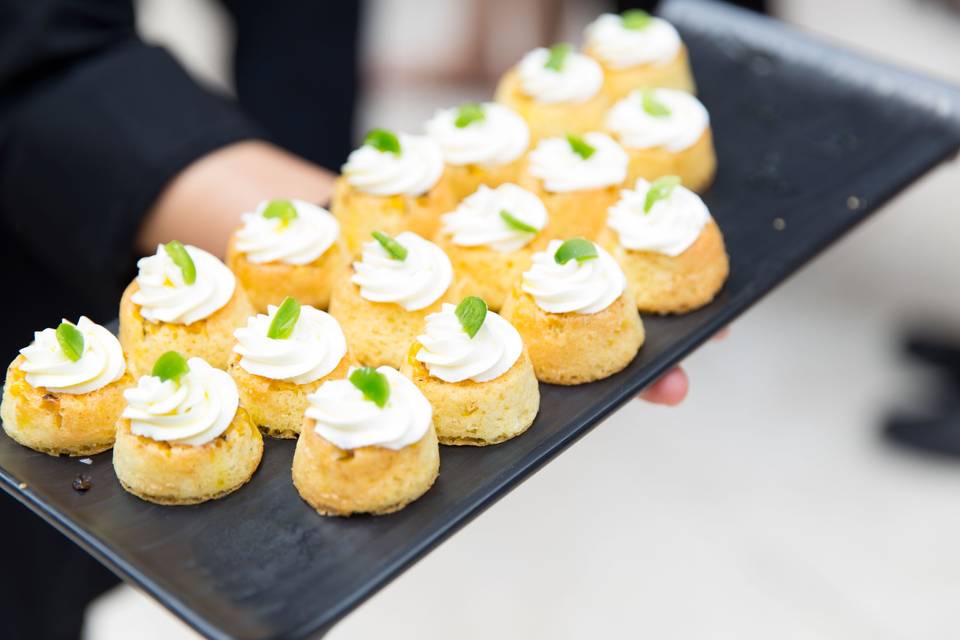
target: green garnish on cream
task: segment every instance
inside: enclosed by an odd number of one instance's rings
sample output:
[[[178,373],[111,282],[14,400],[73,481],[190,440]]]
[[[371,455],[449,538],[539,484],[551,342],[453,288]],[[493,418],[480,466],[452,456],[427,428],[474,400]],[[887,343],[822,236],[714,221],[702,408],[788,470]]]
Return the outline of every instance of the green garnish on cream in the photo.
[[[539,229],[522,221],[514,216],[506,210],[501,210],[499,214],[501,218],[507,226],[517,231],[534,234],[539,232]]]
[[[267,336],[268,338],[281,340],[288,339],[292,334],[295,328],[301,312],[301,304],[295,299],[288,296],[282,302],[277,309],[268,329]]]
[[[83,335],[75,325],[64,320],[57,328],[55,332],[58,343],[65,356],[72,362],[79,361],[83,354],[85,343]]]
[[[555,261],[562,266],[571,260],[575,260],[579,263],[599,257],[596,246],[588,240],[579,237],[567,240],[558,248],[554,256]]]
[[[270,201],[264,209],[262,213],[262,217],[268,219],[279,219],[282,223],[287,224],[298,217],[298,213],[293,203],[288,200],[279,199]]]
[[[349,380],[357,389],[361,391],[365,399],[371,401],[382,409],[386,404],[390,395],[390,389],[389,382],[384,374],[371,367],[356,368],[349,376]]]
[[[385,129],[379,128],[375,128],[370,130],[364,138],[363,145],[370,146],[379,151],[387,153],[392,153],[399,156],[401,152],[401,147],[398,136]]]
[[[562,70],[567,58],[572,50],[572,46],[567,43],[558,43],[551,46],[548,51],[549,53],[548,58],[544,65],[545,68],[558,72]]]
[[[621,21],[624,28],[632,30],[640,30],[644,29],[650,25],[653,19],[649,13],[640,9],[632,9],[626,11],[621,14]]]
[[[459,303],[455,309],[455,314],[459,321],[465,333],[472,339],[477,333],[483,325],[488,309],[486,302],[483,299],[476,296],[470,296],[465,298]]]
[[[372,235],[377,242],[385,249],[392,259],[402,261],[406,259],[408,252],[406,248],[392,237],[379,231],[373,231]]]
[[[160,356],[156,361],[152,370],[151,375],[159,378],[163,381],[171,380],[178,384],[181,377],[187,374],[190,370],[185,358],[176,351],[168,351]]]
[[[665,117],[671,115],[671,111],[669,107],[655,97],[652,91],[647,90],[642,92],[642,109],[648,114],[654,117]]]
[[[166,253],[180,270],[185,284],[190,285],[194,284],[196,280],[196,267],[192,259],[183,244],[176,239],[163,245]]]
[[[486,116],[483,106],[477,103],[468,103],[461,106],[458,110],[456,118],[454,122],[455,127],[460,128],[465,128],[476,122],[481,122],[485,120]]]
[[[653,182],[650,186],[646,196],[643,209],[645,214],[650,212],[653,206],[659,201],[668,198],[671,194],[676,186],[680,185],[681,181],[680,177],[673,175],[667,175],[660,178]]]
[[[596,148],[588,143],[580,136],[573,134],[567,134],[566,138],[573,152],[580,156],[583,160],[587,160],[596,152]]]

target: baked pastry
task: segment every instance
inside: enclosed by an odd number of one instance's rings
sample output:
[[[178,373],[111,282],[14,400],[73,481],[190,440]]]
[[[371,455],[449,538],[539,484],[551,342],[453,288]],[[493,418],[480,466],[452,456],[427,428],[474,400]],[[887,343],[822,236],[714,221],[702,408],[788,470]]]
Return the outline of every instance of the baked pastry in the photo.
[[[635,357],[644,340],[644,331],[634,298],[623,272],[611,255],[595,244],[580,237],[563,242],[553,239],[544,251],[533,255],[533,264],[505,302],[502,314],[519,331],[528,349],[538,379],[543,382],[564,385],[575,385],[605,378],[625,368]]]
[[[411,348],[401,371],[413,380],[430,402],[434,411],[434,423],[440,444],[485,446],[502,442],[522,434],[533,422],[539,408],[539,388],[530,358],[516,329],[494,312],[488,311],[484,301],[476,297],[467,297],[458,305],[444,304],[441,311],[427,317],[424,331]]]
[[[632,184],[638,177],[653,180],[664,175],[678,175],[689,189],[702,193],[712,183],[716,168],[716,159],[709,122],[708,112],[699,100],[691,94],[671,89],[657,89],[634,92],[614,105],[606,117],[606,129],[627,152],[629,159],[627,183]]]
[[[439,110],[425,125],[426,134],[439,144],[447,167],[444,180],[448,180],[456,203],[474,192],[482,185],[493,187],[509,182],[516,182],[522,169],[523,157],[529,147],[530,139],[527,124],[519,115],[502,105],[494,103],[469,103],[457,108]]]
[[[421,330],[425,316],[440,309],[441,302],[452,296],[453,269],[442,249],[412,232],[402,232],[395,239],[375,231],[375,239],[363,246],[362,260],[354,262],[350,277],[341,278],[334,286],[329,312],[340,322],[355,359],[363,366],[388,365],[395,368],[400,366],[410,345]]]
[[[491,309],[497,311],[514,283],[529,265],[531,250],[548,220],[546,208],[536,195],[512,183],[505,183],[494,189],[481,185],[477,191],[462,201],[455,211],[442,215],[440,231],[435,241],[451,259],[460,295],[476,295],[485,300]]]
[[[287,295],[295,298],[303,304],[322,309],[327,309],[334,278],[338,277],[348,261],[348,255],[340,240],[340,227],[335,217],[323,208],[300,200],[275,200],[261,203],[255,212],[242,214],[243,226],[231,237],[227,251],[227,264],[234,273],[247,294],[255,310],[261,314],[270,305],[279,305]]]
[[[730,270],[722,233],[699,196],[681,185],[677,176],[666,176],[652,183],[639,178],[634,189],[623,190],[621,200],[610,208],[607,226],[601,235],[600,243],[612,253],[624,270],[636,294],[638,308],[641,312],[680,313],[698,308],[710,302],[722,287]]]
[[[440,215],[454,207],[455,201],[450,182],[445,179],[443,155],[439,145],[429,137],[394,133],[381,129],[373,129],[366,137],[362,146],[351,153],[335,185],[332,210],[341,224],[342,235],[351,254],[358,254],[363,243],[369,240],[372,231],[377,230],[392,235],[408,230],[430,238],[438,227]]]
[[[234,491],[250,480],[262,458],[263,442],[259,430],[239,404],[238,392],[232,378],[224,371],[214,368],[199,358],[185,359],[177,352],[168,352],[159,357],[151,373],[140,378],[136,386],[124,391],[127,404],[117,425],[117,440],[114,448],[113,463],[117,477],[125,490],[147,501],[168,505],[194,504],[221,497]]]
[[[544,139],[529,155],[527,167],[520,184],[543,200],[549,215],[549,222],[542,235],[548,239],[564,239],[583,236],[593,240],[603,227],[607,208],[615,202],[626,178],[628,161],[626,152],[608,135],[594,132],[583,136],[569,135],[565,137]]]
[[[517,66],[507,72],[498,84],[495,96],[496,101],[510,108],[526,120],[533,140],[573,133],[583,133],[600,130],[605,112],[612,103],[601,90],[604,81],[602,69],[596,61],[575,51],[568,43],[558,43],[549,48],[538,48],[526,54]]]
[[[309,393],[316,390],[326,379],[344,378],[350,365],[346,340],[338,322],[331,315],[307,305],[301,306],[294,298],[286,298],[279,307],[270,305],[267,314],[252,315],[246,326],[234,331],[237,342],[233,359],[228,369],[237,386],[241,403],[255,424],[269,435],[281,438],[295,438],[299,433]]]
[[[7,370],[0,413],[5,432],[15,441],[34,450],[53,455],[88,456],[113,447],[115,436],[114,426],[123,408],[123,390],[132,383],[132,377],[126,374],[126,365],[120,343],[109,331],[82,316],[75,326],[65,320],[56,329],[48,328],[34,334],[34,341],[23,349]]]
[[[674,27],[665,20],[652,16],[641,10],[628,10],[621,15],[609,14],[601,15],[585,29],[584,52],[599,62],[604,72],[604,83],[603,92],[610,100],[619,100],[634,90],[664,87],[695,93],[695,86],[689,63],[687,51]]]
[[[138,276],[126,289],[121,299],[119,315],[119,338],[127,357],[131,375],[138,377],[149,372],[159,356],[170,350],[178,351],[186,357],[200,357],[213,366],[224,369],[228,366],[233,344],[232,331],[243,324],[254,311],[243,288],[237,284],[234,274],[214,256],[198,248],[173,241],[159,247],[154,255],[138,260]]]
[[[390,367],[352,369],[348,379],[327,381],[309,397],[309,405],[295,451],[292,468],[293,483],[303,499],[322,515],[347,516],[360,513],[385,514],[399,510],[425,493],[433,484],[439,472],[439,449],[429,402],[411,381]]]

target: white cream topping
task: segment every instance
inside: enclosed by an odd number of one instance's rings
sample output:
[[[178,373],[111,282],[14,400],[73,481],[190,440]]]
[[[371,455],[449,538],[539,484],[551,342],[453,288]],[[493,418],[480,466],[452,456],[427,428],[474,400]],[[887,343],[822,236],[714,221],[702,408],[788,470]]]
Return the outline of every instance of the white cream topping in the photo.
[[[315,430],[318,435],[339,448],[347,450],[368,446],[379,446],[394,450],[398,450],[417,442],[424,436],[432,423],[432,409],[430,403],[413,382],[389,366],[382,366],[376,369],[386,377],[390,388],[389,397],[383,409],[368,399],[347,379],[325,381],[314,393],[308,396],[309,404],[305,415],[316,421]]]
[[[430,306],[444,294],[452,283],[453,271],[449,259],[440,247],[412,232],[403,232],[394,239],[408,250],[405,260],[394,259],[376,240],[363,244],[362,260],[353,263],[354,271],[351,281],[360,287],[360,296],[372,302],[397,304],[409,312]]]
[[[620,143],[626,147],[642,149],[660,147],[672,152],[678,152],[690,147],[698,141],[709,125],[709,116],[706,109],[698,99],[689,93],[670,89],[657,89],[652,91],[652,97],[670,110],[669,115],[658,116],[652,115],[643,108],[643,91],[634,91],[627,97],[616,103],[608,113],[605,126],[614,133]]]
[[[444,303],[441,311],[427,316],[424,334],[416,338],[422,347],[417,353],[416,359],[425,364],[431,375],[446,382],[455,383],[470,379],[475,382],[484,382],[496,379],[511,369],[522,353],[523,343],[518,331],[506,320],[492,311],[487,312],[482,325],[472,339],[464,330],[455,313],[456,306]]]
[[[585,159],[575,152],[566,138],[547,138],[541,141],[529,156],[529,173],[542,180],[545,190],[552,192],[565,192],[601,188],[622,183],[626,178],[629,159],[626,153],[610,136],[600,133],[586,133],[582,139],[596,150],[589,158]]]
[[[511,226],[501,213],[505,211],[518,221],[539,231],[546,226],[548,219],[546,208],[536,195],[514,184],[506,183],[492,189],[482,184],[478,190],[463,200],[456,210],[441,217],[443,233],[449,235],[454,244],[467,247],[486,246],[505,253],[519,250],[535,238],[537,234]]]
[[[667,198],[656,201],[648,212],[643,211],[650,183],[640,177],[633,189],[624,189],[621,193],[621,199],[609,209],[607,223],[610,228],[617,232],[621,246],[634,251],[650,251],[677,257],[694,243],[711,217],[707,207],[697,194],[679,185],[675,187]]]
[[[233,350],[242,357],[238,364],[249,373],[274,380],[289,381],[299,385],[310,383],[327,375],[337,368],[347,351],[346,339],[338,322],[329,314],[307,305],[301,306],[299,317],[291,335],[285,339],[268,338],[268,331],[279,307],[268,305],[268,314],[258,314],[249,318],[246,327],[235,330],[234,334],[238,341]]]
[[[191,284],[186,284],[181,269],[166,252],[163,245],[159,245],[154,255],[140,259],[137,264],[139,271],[136,281],[140,289],[130,297],[133,303],[139,305],[141,315],[148,321],[188,325],[209,316],[227,304],[233,295],[236,284],[234,275],[220,260],[205,251],[189,245],[185,247],[196,267],[196,280]]]
[[[584,102],[597,94],[603,83],[603,71],[597,62],[585,55],[572,51],[566,56],[559,71],[545,67],[551,53],[545,48],[537,48],[526,54],[520,62],[518,70],[523,91],[541,103]]]
[[[641,29],[629,29],[624,26],[620,16],[613,14],[602,14],[585,29],[586,48],[592,51],[609,67],[621,69],[639,65],[652,64],[664,64],[672,60],[680,50],[681,40],[675,28],[665,20],[653,17],[649,25]]]
[[[430,191],[440,178],[444,169],[443,155],[439,145],[431,138],[424,136],[415,136],[402,133],[398,135],[400,146],[400,153],[381,151],[369,145],[364,145],[350,153],[342,172],[349,184],[361,191],[374,195],[383,196],[399,195],[418,196]]]
[[[231,376],[224,371],[212,367],[200,358],[190,358],[188,362],[189,372],[182,376],[178,382],[148,375],[141,376],[136,387],[124,391],[124,396],[128,404],[121,415],[129,420],[132,433],[157,441],[186,445],[203,445],[217,438],[227,430],[234,418],[239,404],[238,390]]]
[[[554,256],[562,244],[561,240],[552,240],[545,251],[534,254],[532,267],[522,276],[522,290],[531,295],[540,308],[551,313],[570,313],[590,314],[602,311],[622,295],[626,285],[626,276],[611,255],[595,244],[599,257],[581,262],[572,259],[562,265],[556,262]]]
[[[247,260],[257,264],[277,262],[293,265],[309,264],[322,256],[338,238],[340,231],[339,223],[333,215],[322,207],[300,200],[289,200],[297,212],[297,218],[287,221],[276,218],[264,218],[262,214],[269,202],[265,201],[260,204],[254,213],[246,213],[242,215],[243,226],[236,232],[236,249],[246,255]]]
[[[75,327],[83,334],[84,346],[80,359],[73,361],[68,358],[59,344],[55,329],[48,328],[34,334],[34,342],[19,351],[25,359],[18,368],[25,373],[26,382],[35,388],[44,388],[52,393],[83,394],[97,390],[121,378],[126,370],[124,355],[120,344],[116,337],[106,329],[85,317],[81,316]]]
[[[481,104],[485,117],[460,128],[455,125],[460,109],[454,108],[439,110],[425,125],[426,134],[439,144],[447,163],[458,166],[469,165],[478,165],[490,167],[508,164],[521,157],[529,145],[529,132],[526,122],[517,114],[505,106],[494,103]]]

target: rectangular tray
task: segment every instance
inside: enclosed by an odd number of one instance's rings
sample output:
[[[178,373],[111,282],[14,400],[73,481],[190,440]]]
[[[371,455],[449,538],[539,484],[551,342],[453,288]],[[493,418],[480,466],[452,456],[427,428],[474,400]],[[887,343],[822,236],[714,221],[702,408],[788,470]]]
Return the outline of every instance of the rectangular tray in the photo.
[[[677,25],[688,45],[702,98],[710,111],[719,155],[719,175],[706,200],[725,234],[732,265],[730,281],[714,303],[699,312],[677,318],[645,318],[648,339],[637,360],[625,371],[604,381],[570,389],[543,385],[541,413],[529,432],[512,441],[486,449],[443,447],[441,478],[423,498],[393,516],[344,519],[320,518],[298,498],[289,475],[294,442],[268,440],[261,468],[247,487],[224,499],[193,507],[157,507],[124,493],[114,477],[109,453],[96,456],[92,467],[35,453],[0,436],[0,485],[121,576],[137,584],[203,634],[216,638],[301,638],[319,634],[573,442],[895,194],[960,148],[960,94],[955,88],[831,48],[774,21],[711,2],[668,2],[663,14]],[[85,495],[72,491],[71,482],[80,471],[90,472],[95,486]]]

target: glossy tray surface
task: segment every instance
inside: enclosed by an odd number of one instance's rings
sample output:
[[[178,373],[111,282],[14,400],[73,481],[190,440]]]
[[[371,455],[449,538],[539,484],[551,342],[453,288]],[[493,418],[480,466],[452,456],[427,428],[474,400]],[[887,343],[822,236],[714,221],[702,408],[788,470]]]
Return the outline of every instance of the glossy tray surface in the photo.
[[[520,438],[488,449],[443,448],[441,478],[425,497],[393,516],[345,519],[321,518],[301,502],[289,478],[294,443],[268,440],[262,465],[249,485],[226,499],[194,507],[163,508],[127,496],[113,476],[109,453],[96,456],[92,466],[36,454],[0,436],[0,485],[125,578],[141,586],[201,632],[211,637],[301,638],[320,633],[567,446],[900,190],[960,148],[960,94],[957,89],[828,47],[771,20],[709,2],[667,2],[663,13],[677,25],[688,45],[701,96],[710,111],[719,155],[720,174],[705,198],[725,234],[732,263],[731,279],[713,305],[679,318],[645,318],[649,340],[629,369],[607,380],[576,388],[543,387],[542,409],[534,426]],[[91,475],[94,487],[84,495],[71,490],[71,481],[82,471]]]

